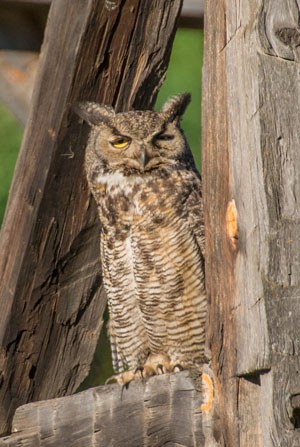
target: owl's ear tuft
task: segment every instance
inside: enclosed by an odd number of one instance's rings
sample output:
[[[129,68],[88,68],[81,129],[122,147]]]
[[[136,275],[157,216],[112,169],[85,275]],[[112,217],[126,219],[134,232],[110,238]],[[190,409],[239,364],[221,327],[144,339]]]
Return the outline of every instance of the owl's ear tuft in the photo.
[[[173,121],[176,119],[180,119],[184,113],[187,107],[191,100],[191,96],[190,93],[184,93],[179,95],[172,97],[166,101],[167,102],[163,105],[162,112],[165,113],[168,117],[168,121]]]
[[[103,106],[99,104],[92,102],[81,102],[73,106],[74,112],[82,119],[86,122],[91,125],[99,125],[102,123],[107,123],[115,116],[115,112],[113,108],[105,105]]]

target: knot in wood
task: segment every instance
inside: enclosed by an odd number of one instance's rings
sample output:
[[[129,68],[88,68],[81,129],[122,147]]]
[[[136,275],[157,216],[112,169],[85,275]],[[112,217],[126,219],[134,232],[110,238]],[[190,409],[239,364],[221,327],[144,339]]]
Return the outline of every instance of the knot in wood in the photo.
[[[300,30],[297,28],[289,28],[285,27],[278,30],[275,33],[278,39],[285,45],[289,47],[294,48],[298,47],[300,44]]]
[[[300,409],[300,394],[296,394],[291,396],[291,404],[292,408],[296,408]]]
[[[292,413],[290,419],[296,429],[299,429],[300,427],[300,394],[295,394],[290,397],[290,401],[292,409]]]

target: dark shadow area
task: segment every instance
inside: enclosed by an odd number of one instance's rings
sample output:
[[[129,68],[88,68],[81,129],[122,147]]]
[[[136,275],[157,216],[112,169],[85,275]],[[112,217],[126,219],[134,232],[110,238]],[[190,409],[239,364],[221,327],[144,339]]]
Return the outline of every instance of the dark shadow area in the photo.
[[[0,50],[12,50],[35,51],[39,51],[43,40],[44,31],[49,9],[49,5],[40,3],[36,4],[10,1],[0,1]]]

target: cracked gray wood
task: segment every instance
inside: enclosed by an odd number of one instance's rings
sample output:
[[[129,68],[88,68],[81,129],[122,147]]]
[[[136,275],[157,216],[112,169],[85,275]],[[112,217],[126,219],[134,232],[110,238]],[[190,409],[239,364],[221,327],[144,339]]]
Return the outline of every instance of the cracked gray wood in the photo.
[[[189,447],[204,446],[204,439],[201,426],[200,393],[196,391],[193,381],[186,372],[154,377],[146,382],[131,383],[127,390],[118,385],[111,385],[90,389],[72,396],[30,404],[20,407],[16,412],[12,425],[13,435],[0,439],[0,447],[49,447],[53,446],[74,447],[90,447],[99,446],[123,447],[127,446],[134,447],[146,446],[151,447],[173,446]]]
[[[300,393],[300,343],[299,332],[300,310],[300,179],[300,114],[299,25],[300,3],[290,0],[281,2],[269,0],[246,0],[242,6],[235,0],[221,2],[217,12],[212,2],[206,1],[206,31],[203,113],[203,172],[207,233],[207,283],[210,302],[209,344],[212,350],[213,370],[219,382],[220,422],[215,430],[217,441],[226,446],[276,446],[294,447],[300,445],[300,407],[298,397]],[[232,199],[236,201],[239,235],[237,250],[232,250],[225,232],[225,216],[227,203]]]
[[[83,170],[83,159],[88,127],[78,125],[78,119],[71,111],[71,106],[79,100],[93,100],[113,105],[119,110],[126,110],[132,107],[144,109],[152,106],[166,70],[182,0],[147,1],[133,0],[107,2],[103,0],[59,0],[51,5],[28,122],[11,189],[8,206],[0,237],[0,378],[0,433],[7,432],[16,407],[27,402],[65,395],[74,392],[87,374],[102,325],[102,315],[106,300],[103,292],[99,261],[99,225],[94,202],[89,193]]]

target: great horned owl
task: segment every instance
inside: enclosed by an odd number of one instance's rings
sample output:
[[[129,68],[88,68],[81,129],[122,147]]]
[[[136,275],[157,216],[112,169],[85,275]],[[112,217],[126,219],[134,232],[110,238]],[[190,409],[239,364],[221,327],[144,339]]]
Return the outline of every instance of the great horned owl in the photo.
[[[204,351],[206,308],[206,297],[204,283],[204,231],[200,176],[196,169],[190,149],[178,122],[190,100],[190,94],[183,94],[172,98],[165,103],[161,112],[147,111],[132,111],[118,114],[110,107],[88,102],[79,104],[77,112],[81,118],[90,124],[91,130],[86,151],[86,170],[88,182],[97,204],[101,223],[101,258],[104,284],[107,294],[110,318],[109,327],[113,364],[117,379],[121,383],[128,382],[140,374],[144,377],[195,365],[203,359]]]

